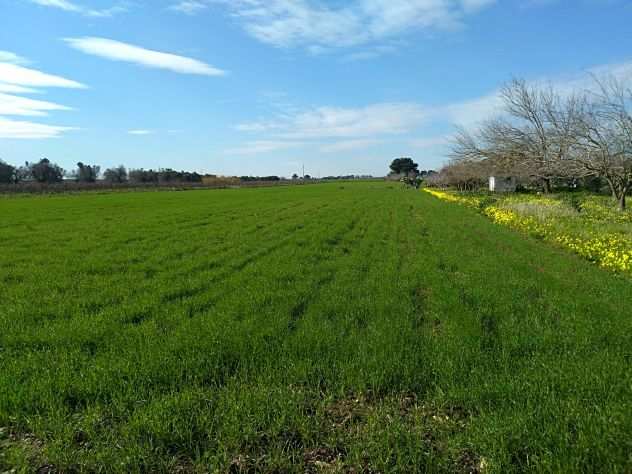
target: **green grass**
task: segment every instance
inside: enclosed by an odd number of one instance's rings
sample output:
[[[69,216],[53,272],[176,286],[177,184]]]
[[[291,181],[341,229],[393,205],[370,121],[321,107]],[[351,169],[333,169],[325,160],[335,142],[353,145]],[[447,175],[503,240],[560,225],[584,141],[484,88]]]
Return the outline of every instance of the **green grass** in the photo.
[[[545,240],[555,245],[564,247],[607,269],[632,275],[632,210],[616,211],[612,198],[586,193],[564,193],[553,195],[541,195],[514,193],[505,194],[449,192],[424,189],[429,193],[441,199],[466,205],[475,208],[496,222]]]
[[[599,269],[576,256],[495,225],[475,211],[392,185],[374,182],[244,190],[94,194],[0,199],[0,470],[31,472],[45,464],[63,472],[462,472],[629,472],[632,468],[632,356],[631,279]]]

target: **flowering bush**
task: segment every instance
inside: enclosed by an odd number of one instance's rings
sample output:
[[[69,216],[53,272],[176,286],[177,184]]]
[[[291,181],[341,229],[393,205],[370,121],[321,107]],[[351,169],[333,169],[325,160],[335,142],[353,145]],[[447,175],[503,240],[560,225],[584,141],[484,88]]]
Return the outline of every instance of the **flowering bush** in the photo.
[[[549,241],[568,249],[607,269],[623,272],[632,272],[632,226],[632,212],[621,213],[606,205],[603,200],[595,196],[584,197],[577,210],[556,198],[531,195],[510,195],[488,202],[484,196],[458,194],[451,192],[424,189],[430,194],[445,201],[454,202],[478,209],[494,222]],[[619,226],[618,232],[611,226]]]

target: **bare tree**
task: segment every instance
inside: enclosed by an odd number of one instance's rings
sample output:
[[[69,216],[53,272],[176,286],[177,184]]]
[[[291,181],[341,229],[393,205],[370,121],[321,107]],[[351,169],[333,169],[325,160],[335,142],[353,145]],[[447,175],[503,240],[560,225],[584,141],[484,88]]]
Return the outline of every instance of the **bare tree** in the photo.
[[[550,192],[555,179],[573,175],[572,153],[579,121],[581,98],[574,96],[564,98],[550,87],[544,88],[528,84],[523,80],[515,79],[501,89],[501,96],[510,119],[503,131],[504,141],[509,143],[513,158],[517,160],[514,164],[523,169],[534,178],[542,183],[545,192]]]
[[[586,108],[582,121],[582,125],[577,138],[581,151],[575,158],[578,164],[588,172],[601,177],[606,180],[611,190],[613,197],[617,201],[620,210],[625,210],[627,193],[632,189],[632,92],[628,86],[621,81],[611,77],[605,80],[596,79],[599,91],[586,101]]]

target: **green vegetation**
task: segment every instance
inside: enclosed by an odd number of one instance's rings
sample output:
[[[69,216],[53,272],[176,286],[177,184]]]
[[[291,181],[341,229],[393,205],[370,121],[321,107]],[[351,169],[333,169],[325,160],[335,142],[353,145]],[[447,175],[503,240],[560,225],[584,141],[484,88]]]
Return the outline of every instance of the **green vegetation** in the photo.
[[[476,208],[489,217],[496,223],[503,224],[566,248],[605,268],[619,272],[632,272],[632,210],[616,211],[610,198],[586,193],[563,193],[554,195],[514,194],[500,194],[442,191],[426,189],[427,192],[441,199],[453,202],[457,202]]]
[[[218,191],[116,193],[1,199],[0,210],[0,471],[14,467],[28,473],[44,465],[65,472],[245,472],[249,471],[332,472],[626,472],[632,470],[632,320],[630,316],[631,278],[608,272],[570,253],[497,225],[475,211],[388,183],[370,182]]]

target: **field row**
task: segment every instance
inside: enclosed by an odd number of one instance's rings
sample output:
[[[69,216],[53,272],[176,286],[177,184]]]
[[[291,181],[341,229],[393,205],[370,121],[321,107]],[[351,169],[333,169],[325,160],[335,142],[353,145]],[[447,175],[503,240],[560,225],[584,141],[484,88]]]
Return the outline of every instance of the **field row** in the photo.
[[[422,472],[623,471],[630,468],[632,447],[630,354],[632,323],[627,315],[632,284],[576,257],[493,224],[474,211],[387,183],[365,182],[284,188],[42,197],[0,200],[1,212],[9,219],[0,226],[0,241],[12,248],[0,255],[0,468],[30,470],[47,464],[63,471],[144,472],[309,471]]]

